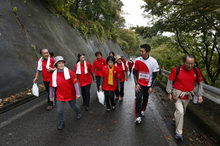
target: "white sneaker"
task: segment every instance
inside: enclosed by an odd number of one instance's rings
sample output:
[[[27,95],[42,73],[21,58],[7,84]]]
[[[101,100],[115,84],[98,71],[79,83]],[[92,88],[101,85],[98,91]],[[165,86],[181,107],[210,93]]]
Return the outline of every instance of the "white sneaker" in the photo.
[[[135,121],[138,125],[139,124],[141,123],[141,117],[137,117]]]
[[[141,111],[142,118],[143,117],[145,116],[145,111]]]

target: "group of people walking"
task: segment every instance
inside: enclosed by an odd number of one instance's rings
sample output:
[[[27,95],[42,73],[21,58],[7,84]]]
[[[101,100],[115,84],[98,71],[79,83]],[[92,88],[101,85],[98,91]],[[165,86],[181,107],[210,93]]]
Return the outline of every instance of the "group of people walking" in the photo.
[[[148,103],[149,96],[153,91],[157,77],[157,73],[160,70],[157,61],[149,55],[151,48],[147,43],[140,46],[140,56],[133,62],[131,57],[127,64],[123,56],[117,55],[113,52],[110,52],[106,60],[102,57],[102,53],[98,50],[95,54],[96,58],[93,63],[93,65],[86,61],[85,54],[81,53],[78,54],[78,59],[74,67],[74,72],[65,66],[66,62],[62,56],[51,57],[53,54],[46,49],[41,49],[40,53],[42,57],[38,59],[36,75],[33,81],[36,84],[40,73],[42,73],[44,85],[48,93],[48,103],[47,110],[53,109],[56,95],[56,101],[59,124],[57,129],[61,130],[65,126],[63,112],[65,102],[69,102],[70,106],[76,111],[77,120],[81,118],[81,109],[76,103],[76,99],[80,98],[80,92],[79,87],[80,85],[83,99],[83,106],[85,106],[86,111],[89,111],[90,105],[90,90],[92,82],[96,83],[98,91],[104,91],[105,101],[107,111],[115,110],[115,100],[123,101],[124,97],[124,85],[128,78],[128,69],[130,75],[133,74],[135,85],[135,122],[140,125],[141,119],[145,115],[145,111]],[[183,57],[183,65],[179,67],[174,68],[171,73],[167,85],[168,98],[171,102],[175,102],[175,106],[176,108],[172,122],[176,124],[176,133],[175,138],[179,140],[183,139],[182,134],[184,114],[185,114],[187,105],[194,95],[199,95],[198,102],[202,103],[202,94],[203,90],[201,82],[203,81],[200,70],[194,67],[195,59],[193,55],[188,54]]]
[[[105,99],[106,106],[108,111],[115,108],[114,96],[116,95],[116,99],[119,99],[119,95],[121,101],[123,101],[124,93],[124,81],[127,80],[127,72],[128,70],[125,59],[119,55],[115,56],[114,52],[110,52],[107,61],[102,57],[102,53],[98,50],[95,54],[96,58],[92,65],[85,60],[85,54],[81,53],[78,54],[78,59],[74,67],[73,71],[69,69],[65,66],[66,62],[62,56],[57,56],[53,58],[50,52],[46,49],[41,49],[39,53],[43,56],[38,59],[37,65],[37,69],[35,77],[33,81],[35,84],[39,77],[40,73],[42,73],[44,85],[48,93],[48,103],[47,110],[51,110],[54,106],[55,98],[56,96],[56,103],[59,122],[58,130],[63,128],[65,124],[63,115],[64,103],[68,101],[72,109],[76,110],[77,119],[81,119],[81,111],[80,107],[76,103],[76,99],[80,98],[80,94],[79,85],[81,89],[81,94],[83,98],[83,106],[85,106],[86,111],[89,111],[90,105],[90,90],[92,81],[97,84],[97,91],[104,91]]]

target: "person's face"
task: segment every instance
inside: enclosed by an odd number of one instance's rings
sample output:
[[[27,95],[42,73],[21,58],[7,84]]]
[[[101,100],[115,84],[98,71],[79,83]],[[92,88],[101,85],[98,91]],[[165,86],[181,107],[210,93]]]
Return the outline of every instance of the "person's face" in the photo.
[[[113,61],[109,60],[108,63],[109,67],[112,67],[114,63]]]
[[[63,70],[65,65],[64,61],[59,61],[57,64],[57,69],[59,70]]]
[[[81,55],[83,56],[80,56],[80,62],[84,62],[85,60],[85,56]]]
[[[47,49],[43,49],[42,52],[42,54],[41,54],[44,59],[46,59],[50,56],[48,50]]]
[[[191,58],[187,57],[185,62],[183,62],[183,65],[184,69],[189,70],[191,70],[193,67],[195,63],[195,62],[194,58]]]
[[[121,64],[122,62],[121,58],[120,60],[119,58],[117,61],[117,64]]]
[[[148,56],[149,52],[146,52],[144,48],[141,48],[140,51],[140,56],[144,58]]]
[[[114,56],[113,53],[110,53],[109,56]]]
[[[99,60],[101,60],[102,56],[99,54],[95,57]]]
[[[124,58],[122,55],[121,57],[122,61]]]

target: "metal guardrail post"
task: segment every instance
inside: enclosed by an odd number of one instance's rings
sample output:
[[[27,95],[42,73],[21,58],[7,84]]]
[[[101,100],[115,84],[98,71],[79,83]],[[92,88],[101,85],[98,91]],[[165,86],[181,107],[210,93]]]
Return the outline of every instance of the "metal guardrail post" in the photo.
[[[203,95],[204,97],[209,99],[218,104],[220,104],[220,89],[206,84],[202,83],[204,92]],[[162,81],[165,82],[165,79],[169,77],[170,71],[168,71],[164,69],[162,69],[162,74],[163,76]]]

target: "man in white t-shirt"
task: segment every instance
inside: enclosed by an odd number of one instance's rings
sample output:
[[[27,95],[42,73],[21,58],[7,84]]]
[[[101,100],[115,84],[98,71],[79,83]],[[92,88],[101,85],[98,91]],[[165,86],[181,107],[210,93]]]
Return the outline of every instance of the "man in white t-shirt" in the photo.
[[[135,107],[135,118],[136,118],[135,122],[139,124],[141,123],[141,116],[143,116],[146,114],[144,113],[148,102],[149,94],[152,93],[154,85],[156,81],[157,75],[158,70],[159,72],[159,67],[157,62],[153,57],[149,56],[149,51],[150,53],[151,48],[148,44],[144,44],[140,46],[140,57],[139,57],[135,60],[133,72],[134,76],[135,84],[136,85],[135,88],[136,102]],[[143,99],[142,101],[142,97],[143,95]]]

